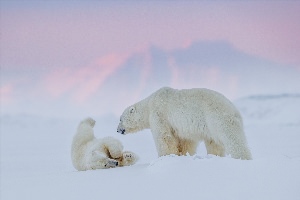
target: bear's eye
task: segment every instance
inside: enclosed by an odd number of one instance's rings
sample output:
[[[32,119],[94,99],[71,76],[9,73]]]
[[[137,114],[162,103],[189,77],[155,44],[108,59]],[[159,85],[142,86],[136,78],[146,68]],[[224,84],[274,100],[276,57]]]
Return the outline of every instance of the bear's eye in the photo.
[[[134,113],[135,112],[135,108],[133,106],[130,110],[130,113]]]

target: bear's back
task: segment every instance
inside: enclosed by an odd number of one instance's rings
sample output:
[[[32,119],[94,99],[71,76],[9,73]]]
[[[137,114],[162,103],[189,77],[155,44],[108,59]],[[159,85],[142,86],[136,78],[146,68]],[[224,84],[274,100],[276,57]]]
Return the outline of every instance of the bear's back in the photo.
[[[187,102],[188,105],[191,102],[198,105],[193,105],[196,106],[201,106],[201,110],[209,112],[211,112],[214,110],[219,109],[229,113],[236,112],[237,112],[237,110],[230,100],[228,99],[223,95],[215,91],[204,88],[195,88],[191,89],[187,89],[179,90],[176,92],[179,97],[177,97],[182,103]]]
[[[216,114],[217,116],[221,113],[226,113],[226,115],[234,115],[239,117],[239,112],[231,102],[231,101],[221,94],[215,91],[204,88],[200,88],[186,89],[180,90],[164,87],[155,92],[152,97],[151,96],[153,105],[151,105],[154,112],[160,110],[162,116],[169,118],[173,118],[174,117],[180,119],[203,118],[199,115],[203,115],[207,116]]]

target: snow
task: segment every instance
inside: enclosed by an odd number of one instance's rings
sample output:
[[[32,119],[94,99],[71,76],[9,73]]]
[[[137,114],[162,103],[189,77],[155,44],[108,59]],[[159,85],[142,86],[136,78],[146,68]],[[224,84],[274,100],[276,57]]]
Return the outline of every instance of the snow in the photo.
[[[233,159],[229,156],[222,158],[211,155],[207,155],[203,143],[199,146],[197,155],[191,156],[179,156],[171,155],[157,158],[152,136],[149,130],[134,134],[124,136],[116,133],[118,119],[95,117],[96,121],[95,132],[97,137],[112,136],[121,139],[126,149],[136,152],[140,157],[138,164],[128,167],[79,172],[74,169],[71,163],[70,152],[71,140],[78,124],[81,119],[62,119],[25,115],[12,116],[8,115],[1,115],[1,184],[0,199],[6,200],[17,199],[27,200],[44,199],[74,199],[167,199],[238,199],[273,199],[300,199],[300,95],[274,95],[272,96],[259,96],[244,98],[235,102],[244,117],[245,131],[253,156],[253,160],[248,161]]]

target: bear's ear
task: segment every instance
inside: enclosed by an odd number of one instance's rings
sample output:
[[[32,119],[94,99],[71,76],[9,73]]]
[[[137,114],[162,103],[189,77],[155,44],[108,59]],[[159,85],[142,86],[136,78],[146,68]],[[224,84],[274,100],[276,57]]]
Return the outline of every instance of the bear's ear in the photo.
[[[135,108],[133,107],[130,108],[130,113],[134,113],[135,112]]]

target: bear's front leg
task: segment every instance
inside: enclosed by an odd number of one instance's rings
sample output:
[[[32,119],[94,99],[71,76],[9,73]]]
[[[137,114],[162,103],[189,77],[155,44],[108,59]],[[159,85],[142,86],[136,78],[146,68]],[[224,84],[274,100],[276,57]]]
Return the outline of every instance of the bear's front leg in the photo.
[[[181,155],[180,154],[178,147],[178,139],[173,135],[170,127],[169,127],[160,120],[159,119],[157,120],[153,120],[151,124],[151,130],[156,146],[159,158],[161,156],[163,156],[173,154],[177,155]]]

